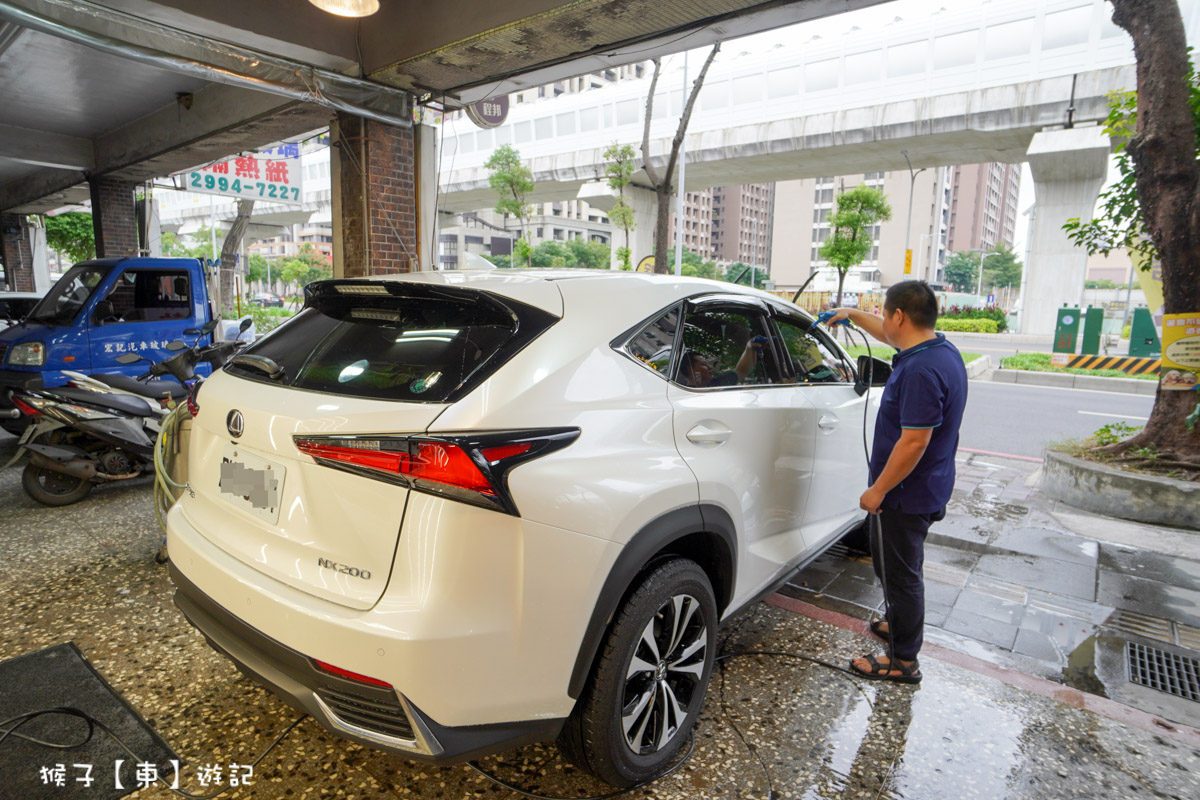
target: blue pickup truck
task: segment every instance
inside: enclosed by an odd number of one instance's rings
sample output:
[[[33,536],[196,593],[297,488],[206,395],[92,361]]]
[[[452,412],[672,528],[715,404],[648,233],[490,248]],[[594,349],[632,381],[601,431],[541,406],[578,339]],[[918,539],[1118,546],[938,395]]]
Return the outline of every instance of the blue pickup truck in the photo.
[[[24,421],[9,418],[9,389],[62,386],[69,380],[62,370],[135,376],[145,371],[145,363],[122,365],[115,359],[125,353],[136,352],[152,362],[167,357],[166,345],[173,340],[194,340],[183,331],[199,328],[214,317],[201,260],[189,258],[124,258],[90,260],[74,266],[60,279],[22,322],[0,332],[0,425],[11,432],[24,427]],[[208,345],[208,336],[198,342]]]

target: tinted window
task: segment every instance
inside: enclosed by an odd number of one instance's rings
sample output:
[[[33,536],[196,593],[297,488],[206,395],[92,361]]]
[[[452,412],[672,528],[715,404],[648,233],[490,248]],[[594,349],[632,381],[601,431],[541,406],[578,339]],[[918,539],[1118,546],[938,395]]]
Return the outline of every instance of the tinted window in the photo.
[[[674,380],[681,385],[693,388],[720,388],[733,386],[769,384],[778,381],[778,374],[769,340],[769,332],[762,314],[755,309],[733,304],[689,310],[682,331],[681,351],[675,367]]]
[[[779,331],[781,340],[788,357],[790,370],[794,380],[804,383],[839,383],[853,380],[852,373],[824,331],[806,321],[793,318],[776,318],[775,322]]]
[[[93,265],[79,265],[72,268],[55,284],[30,315],[27,321],[36,321],[54,325],[66,325],[72,322],[111,268],[109,266]]]
[[[329,281],[306,286],[306,304],[301,313],[243,352],[268,357],[284,369],[284,376],[274,382],[294,388],[353,396],[412,402],[451,402],[491,373],[556,320],[553,316],[510,300],[501,301],[482,292],[398,283],[389,284]],[[241,377],[269,381],[262,372],[232,363],[225,368]]]
[[[664,378],[668,376],[678,323],[679,308],[675,307],[665,312],[636,333],[625,343],[624,350],[630,355],[661,374]]]
[[[0,320],[11,320],[16,321],[21,319],[37,304],[38,300],[34,298],[5,298],[0,300]]]
[[[106,296],[96,307],[95,320],[98,324],[121,322],[156,321],[175,319],[184,319],[190,316],[190,284],[187,270],[153,270],[139,269],[125,271],[119,276]]]

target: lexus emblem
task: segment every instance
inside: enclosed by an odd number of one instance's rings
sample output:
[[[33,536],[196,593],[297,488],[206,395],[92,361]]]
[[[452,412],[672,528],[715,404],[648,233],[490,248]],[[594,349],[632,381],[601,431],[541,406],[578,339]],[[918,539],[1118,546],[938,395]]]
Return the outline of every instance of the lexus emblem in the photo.
[[[242,414],[239,410],[235,409],[229,412],[226,422],[229,433],[234,437],[240,437],[244,431],[244,419]]]

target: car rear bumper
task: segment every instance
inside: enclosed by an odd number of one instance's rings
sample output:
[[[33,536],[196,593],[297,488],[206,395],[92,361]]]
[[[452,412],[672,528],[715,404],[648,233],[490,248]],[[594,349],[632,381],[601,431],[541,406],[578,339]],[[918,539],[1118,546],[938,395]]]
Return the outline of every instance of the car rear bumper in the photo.
[[[230,658],[241,671],[271,689],[287,703],[308,714],[333,733],[362,744],[399,753],[419,761],[440,764],[458,763],[531,743],[550,740],[558,735],[564,719],[544,719],[487,725],[451,727],[439,725],[397,691],[344,679],[317,669],[308,657],[261,633],[220,606],[189,581],[172,562],[170,572],[176,587],[175,604],[216,650]]]

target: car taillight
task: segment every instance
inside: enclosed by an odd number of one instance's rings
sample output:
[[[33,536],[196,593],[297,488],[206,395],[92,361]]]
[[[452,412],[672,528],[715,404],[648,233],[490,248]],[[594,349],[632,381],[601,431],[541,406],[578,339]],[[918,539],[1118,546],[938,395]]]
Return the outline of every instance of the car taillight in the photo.
[[[382,688],[393,689],[393,685],[381,680],[347,670],[317,659],[312,659],[313,663],[320,669],[331,674],[350,680]]]
[[[298,451],[311,457],[319,464],[376,479],[404,485],[416,490],[439,495],[516,515],[518,511],[507,489],[507,474],[518,465],[569,445],[579,436],[579,429],[571,428],[447,435],[438,437],[349,435],[343,436],[293,436]]]

